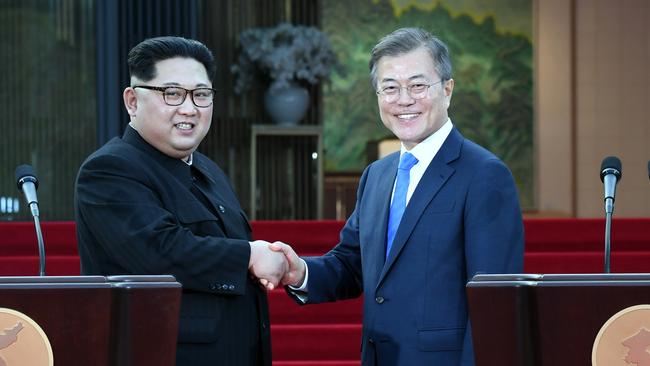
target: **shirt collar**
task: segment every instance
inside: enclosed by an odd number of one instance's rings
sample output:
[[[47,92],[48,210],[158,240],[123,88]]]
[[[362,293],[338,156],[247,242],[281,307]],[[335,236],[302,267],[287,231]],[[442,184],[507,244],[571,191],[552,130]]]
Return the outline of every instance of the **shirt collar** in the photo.
[[[453,128],[453,122],[448,118],[446,122],[435,132],[429,136],[410,150],[407,150],[403,144],[401,145],[400,156],[407,151],[414,155],[418,160],[420,166],[428,166],[433,159],[452,130]]]

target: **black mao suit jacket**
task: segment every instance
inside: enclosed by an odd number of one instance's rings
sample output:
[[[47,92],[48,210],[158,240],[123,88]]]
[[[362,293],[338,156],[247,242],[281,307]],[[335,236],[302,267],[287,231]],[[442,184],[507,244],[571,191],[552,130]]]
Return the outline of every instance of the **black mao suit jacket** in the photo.
[[[217,165],[198,152],[193,153],[192,168],[180,160],[164,155],[146,142],[133,128],[128,126],[122,138],[114,138],[88,158],[82,165],[78,174],[75,191],[75,209],[78,241],[82,275],[173,274],[183,287],[177,356],[177,365],[197,366],[204,365],[271,365],[269,320],[266,294],[248,275],[251,229],[226,176]]]

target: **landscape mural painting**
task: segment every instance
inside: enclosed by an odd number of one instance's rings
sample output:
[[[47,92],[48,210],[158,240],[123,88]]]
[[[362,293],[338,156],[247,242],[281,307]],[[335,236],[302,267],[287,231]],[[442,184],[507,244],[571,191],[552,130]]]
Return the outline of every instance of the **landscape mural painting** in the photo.
[[[368,67],[369,53],[380,37],[400,27],[421,27],[440,37],[450,47],[455,85],[449,113],[454,124],[464,136],[492,151],[507,163],[512,171],[519,189],[522,209],[534,209],[533,122],[533,0],[400,0],[360,0],[352,2],[348,0],[328,0],[323,2],[323,27],[346,70],[345,76],[334,75],[331,83],[323,88],[324,102],[325,171],[330,172],[361,172],[367,164],[366,149],[367,143],[392,137],[379,118],[376,95],[370,84]]]

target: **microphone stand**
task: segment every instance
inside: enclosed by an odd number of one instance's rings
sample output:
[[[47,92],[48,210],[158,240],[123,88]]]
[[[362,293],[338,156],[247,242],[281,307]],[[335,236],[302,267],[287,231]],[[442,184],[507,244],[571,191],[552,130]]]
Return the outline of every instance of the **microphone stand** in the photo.
[[[605,240],[605,254],[604,273],[610,273],[610,261],[611,239],[611,231],[612,217],[614,209],[614,198],[616,189],[616,185],[622,176],[622,165],[619,158],[614,156],[609,156],[604,159],[601,165],[601,171],[600,176],[601,180],[604,184],[604,202],[606,217]]]
[[[611,229],[612,213],[606,213],[606,217],[605,238],[605,258],[604,273],[610,273],[610,259],[611,237]]]
[[[44,242],[40,223],[38,205],[34,202],[30,203],[30,207],[34,221],[37,238],[38,242],[39,258],[39,276],[45,276],[45,253]]]
[[[606,220],[605,233],[605,256],[604,273],[610,273],[610,262],[611,240],[611,229],[613,209],[614,204],[612,198],[608,197],[605,201]]]

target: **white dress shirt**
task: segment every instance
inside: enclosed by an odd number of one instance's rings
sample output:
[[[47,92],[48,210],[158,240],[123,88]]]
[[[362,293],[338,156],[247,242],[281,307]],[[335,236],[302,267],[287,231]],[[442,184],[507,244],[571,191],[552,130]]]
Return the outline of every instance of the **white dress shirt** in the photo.
[[[453,124],[449,118],[438,130],[410,150],[407,150],[403,144],[401,146],[400,153],[400,157],[406,152],[413,154],[418,161],[410,170],[410,176],[409,185],[406,198],[407,206],[411,197],[424,174],[430,163],[433,159],[452,130]],[[396,181],[393,186],[393,190],[391,196],[391,205],[393,199]]]

